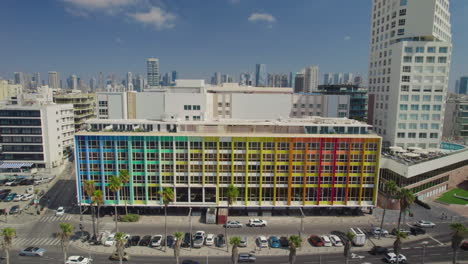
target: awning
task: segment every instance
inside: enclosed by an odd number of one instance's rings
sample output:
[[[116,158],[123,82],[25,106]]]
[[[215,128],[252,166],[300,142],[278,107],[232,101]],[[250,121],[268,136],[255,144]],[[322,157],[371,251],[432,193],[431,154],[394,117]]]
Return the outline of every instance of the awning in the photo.
[[[33,167],[31,166],[35,163],[27,162],[22,163],[18,162],[6,162],[1,164],[0,165],[0,169],[16,169],[26,167]]]

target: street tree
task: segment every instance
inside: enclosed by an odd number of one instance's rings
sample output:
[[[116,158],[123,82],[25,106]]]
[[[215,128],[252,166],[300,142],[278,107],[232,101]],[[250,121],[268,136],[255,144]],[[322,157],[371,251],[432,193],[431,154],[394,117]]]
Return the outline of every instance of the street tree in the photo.
[[[84,189],[85,193],[89,200],[88,201],[90,205],[91,213],[93,228],[93,236],[96,237],[95,215],[95,209],[92,205],[92,197],[95,190],[95,185],[94,181],[90,180],[86,180],[85,182],[84,180]]]
[[[169,204],[174,201],[174,193],[172,188],[168,187],[164,187],[161,192],[160,190],[158,193],[161,198],[164,205],[165,215],[165,238],[167,238],[167,209]],[[164,242],[164,250],[166,250],[166,245]]]
[[[453,231],[451,242],[451,246],[453,251],[452,264],[456,264],[458,259],[458,251],[464,238],[468,235],[468,228],[463,225],[463,224],[458,222],[454,222],[449,225],[450,229]]]
[[[238,246],[240,245],[241,241],[242,240],[238,237],[235,236],[230,238],[229,242],[232,246],[232,250],[231,261],[232,264],[237,264],[238,262]]]
[[[347,231],[345,238],[343,242],[344,242],[344,251],[345,263],[348,264],[349,262],[349,257],[351,250],[352,246],[352,242],[355,237],[355,234],[349,231],[348,233]]]
[[[114,175],[112,175],[109,179],[109,184],[108,186],[109,190],[113,192],[114,196],[114,207],[115,211],[114,216],[116,232],[119,232],[118,225],[118,216],[117,205],[118,201],[117,196],[118,192],[120,191],[122,187],[122,183],[119,177]]]
[[[16,230],[12,228],[8,227],[7,227],[3,229],[2,228],[3,243],[3,247],[5,254],[6,263],[9,264],[10,264],[10,260],[9,251],[12,245],[13,238],[17,237],[16,236]]]
[[[386,212],[386,208],[387,210],[389,200],[394,198],[398,191],[398,187],[395,181],[391,180],[385,182],[383,191],[384,191],[386,199],[386,203],[384,207],[383,208],[382,221],[381,219],[380,230],[384,229],[383,228],[384,220]],[[379,232],[378,240],[379,238],[380,240],[382,232]]]
[[[119,173],[119,177],[121,180],[122,184],[122,188],[126,198],[127,196],[128,198],[128,194],[127,190],[129,190],[125,187],[128,182],[129,182],[130,178],[130,176],[128,170],[121,170]],[[124,199],[125,207],[125,211],[126,215],[128,215],[127,200],[127,198]]]
[[[114,237],[115,243],[116,241],[115,247],[116,245],[116,252],[119,259],[119,263],[122,264],[124,255],[124,251],[125,241],[126,241],[125,236],[126,234],[122,232],[117,232]]]
[[[399,262],[399,258],[402,246],[402,240],[407,238],[407,234],[403,232],[400,231],[400,229],[398,229],[395,234],[395,240],[393,246],[394,252],[396,255],[396,264],[400,263]]]
[[[408,189],[404,188],[399,188],[397,195],[398,200],[399,198],[400,207],[400,211],[399,215],[397,231],[400,231],[400,228],[402,216],[410,207],[414,202],[416,198],[412,191]]]
[[[295,264],[296,260],[297,248],[301,247],[302,245],[302,240],[300,236],[296,235],[292,235],[288,238],[289,244],[289,264]]]
[[[232,184],[229,184],[227,188],[227,194],[228,208],[228,212],[226,217],[226,221],[228,221],[229,213],[230,206],[232,205],[239,195],[239,189]],[[226,240],[228,239],[227,232],[227,225],[226,223],[224,230],[225,228],[225,234]],[[227,251],[229,251],[229,247],[227,245]]]
[[[180,249],[182,241],[184,234],[181,232],[175,232],[174,235],[176,241],[173,247],[174,251],[174,255],[176,262],[176,264],[179,264],[180,253]]]
[[[59,226],[60,230],[58,234],[59,238],[61,242],[62,250],[64,257],[64,262],[68,261],[67,260],[68,254],[68,250],[69,242],[70,238],[73,233],[74,227],[72,224],[68,223],[60,223]]]
[[[97,208],[96,221],[96,232],[99,233],[99,220],[100,208],[104,203],[103,193],[102,190],[95,190],[92,195],[92,204],[95,204]]]

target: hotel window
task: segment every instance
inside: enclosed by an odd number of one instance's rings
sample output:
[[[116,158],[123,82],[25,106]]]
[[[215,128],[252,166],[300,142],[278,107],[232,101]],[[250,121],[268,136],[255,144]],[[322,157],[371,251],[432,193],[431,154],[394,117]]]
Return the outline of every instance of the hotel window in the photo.
[[[245,154],[241,153],[235,153],[234,156],[234,161],[241,161],[245,162],[246,158]]]
[[[219,142],[219,148],[222,150],[231,150],[231,142]]]
[[[176,149],[182,150],[186,150],[187,148],[187,142],[185,142],[177,141],[176,144]]]
[[[412,61],[412,57],[410,56],[404,56],[403,59],[404,62],[407,63],[411,63]]]
[[[427,130],[428,128],[428,124],[427,123],[424,123],[420,124],[420,129],[422,129]]]
[[[438,57],[438,63],[447,63],[447,57]]]
[[[193,105],[193,110],[200,110],[201,109],[200,105]]]
[[[289,150],[289,143],[287,142],[279,142],[278,145],[278,150]]]
[[[138,152],[133,152],[132,155],[132,159],[135,161],[140,161],[144,160],[144,153]]]
[[[429,56],[426,58],[426,62],[429,63],[435,63],[435,57],[433,56]]]
[[[192,106],[191,108],[191,105],[184,105],[184,110],[191,110]]]
[[[342,142],[338,143],[338,150],[348,150],[349,144],[346,142]]]
[[[419,133],[419,138],[427,138],[427,133]]]
[[[249,150],[260,150],[260,143],[258,142],[249,142]]]
[[[318,142],[309,142],[308,150],[319,150],[319,146],[320,147]]]
[[[416,105],[412,104],[411,107],[411,111],[418,111],[419,109],[419,105]]]
[[[216,153],[205,153],[205,161],[215,161],[217,160]],[[244,155],[244,161],[245,159],[245,154],[241,154]]]
[[[440,114],[433,114],[432,116],[432,120],[436,120],[436,121],[440,120]]]
[[[434,101],[437,102],[441,102],[443,98],[444,97],[440,95],[436,95],[435,97],[434,95]]]
[[[289,155],[287,154],[278,154],[277,157],[277,161],[280,162],[285,162],[289,161]]]
[[[215,142],[205,142],[205,150],[216,150],[217,146],[216,148],[217,143]]]
[[[410,82],[410,76],[402,76],[402,82]]]
[[[405,49],[404,49],[406,53],[412,53],[413,52],[413,48],[411,47],[405,47]]]
[[[352,143],[352,150],[362,150],[363,146],[362,143]]]
[[[403,72],[410,73],[411,71],[411,66],[403,66]]]
[[[300,162],[304,161],[304,154],[300,153],[296,154],[293,154],[293,162]]]
[[[433,105],[433,111],[441,111],[441,105]]]
[[[438,138],[438,133],[430,133],[430,138]]]
[[[158,147],[158,142],[156,141],[147,141],[146,144],[146,148],[149,149],[157,149]]]
[[[121,161],[127,160],[128,158],[128,153],[126,152],[118,152],[118,159]]]
[[[161,160],[166,161],[172,161],[173,159],[173,153],[161,153]]]
[[[416,133],[408,133],[408,138],[416,138]]]
[[[334,148],[334,143],[330,142],[327,142],[323,144],[323,149],[326,150],[333,150]]]
[[[367,143],[366,146],[367,150],[370,151],[376,151],[377,149],[377,143]]]
[[[364,173],[375,173],[375,166],[364,166]]]
[[[401,87],[401,91],[404,92],[408,92],[409,90],[409,86],[407,85],[402,85]]]
[[[416,56],[415,58],[415,62],[418,63],[423,63],[424,61],[424,57],[422,56]]]
[[[434,123],[432,124],[431,125],[431,129],[434,129],[438,130],[439,128],[439,124]]]
[[[202,161],[203,156],[202,155],[204,154],[200,153],[190,153],[190,161]]]
[[[133,164],[133,172],[144,172],[144,165],[142,164]]]
[[[322,157],[322,162],[329,162],[333,161],[333,155],[331,154],[323,154]]]
[[[436,52],[436,48],[434,47],[428,47],[427,52],[430,53],[435,53]]]
[[[405,29],[398,29],[398,33],[396,34],[400,35],[404,35]]]
[[[418,120],[418,114],[410,114],[410,120]]]
[[[400,109],[401,111],[405,111],[408,110],[408,105],[404,104],[400,104]]]
[[[161,144],[161,149],[167,149],[172,150],[173,148],[173,142],[171,141],[162,141]]]
[[[354,154],[352,155],[351,156],[351,162],[361,162],[362,160],[362,156],[359,154]]]
[[[196,149],[201,150],[202,148],[202,142],[190,142],[190,148],[192,149]]]
[[[147,167],[147,172],[158,172],[159,170],[159,165],[157,164],[148,164]]]
[[[264,154],[263,157],[263,161],[266,162],[270,162],[274,161],[274,154]]]
[[[295,142],[294,145],[294,150],[305,150],[305,144],[307,143],[301,142]]]
[[[448,47],[440,47],[439,49],[439,53],[447,53],[448,51]]]
[[[408,127],[409,127],[410,130],[414,130],[417,129],[417,124],[415,123],[410,123]]]
[[[416,47],[416,53],[424,53],[425,48],[423,47]]]
[[[431,100],[431,96],[429,95],[423,95],[423,101],[426,102],[430,102]]]

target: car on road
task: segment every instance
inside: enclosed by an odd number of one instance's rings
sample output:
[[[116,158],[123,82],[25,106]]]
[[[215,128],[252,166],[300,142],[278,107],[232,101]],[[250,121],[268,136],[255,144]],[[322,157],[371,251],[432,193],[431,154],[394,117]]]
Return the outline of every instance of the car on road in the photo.
[[[215,242],[217,247],[225,247],[226,245],[226,240],[223,234],[218,234],[218,236],[216,238],[216,242]]]
[[[334,247],[335,246],[339,247],[343,246],[343,244],[340,238],[336,235],[333,235],[333,234],[329,236],[330,240]]]
[[[170,235],[169,234],[166,238],[166,246],[169,247],[173,247],[175,242],[175,240],[174,236]]]
[[[250,253],[240,253],[238,257],[238,261],[239,263],[248,262],[255,262],[256,260],[256,259],[255,255],[254,255]]]
[[[266,237],[264,236],[259,236],[258,238],[257,236],[256,242],[258,247],[261,248],[268,248],[268,241]]]
[[[247,247],[248,243],[247,245],[247,237],[243,236],[245,237],[240,237],[240,240],[239,247]]]
[[[131,236],[127,241],[125,245],[125,247],[137,246],[140,240],[140,236]]]
[[[20,251],[19,255],[22,256],[43,256],[46,251],[46,250],[41,248],[35,247],[28,247]]]
[[[34,194],[25,194],[21,200],[23,201],[27,201],[32,199],[34,196]]]
[[[399,232],[407,234],[405,235],[410,235],[411,233],[411,231],[410,230],[402,229],[400,227],[400,231]],[[396,235],[397,230],[398,229],[394,228],[391,233],[392,235]]]
[[[324,244],[322,240],[319,236],[313,235],[312,234],[309,238],[309,240],[310,244],[316,247],[320,247],[324,246]]]
[[[63,216],[65,212],[64,208],[65,207],[62,206],[58,207],[58,208],[55,213],[56,216]]]
[[[207,246],[211,246],[214,245],[215,235],[213,234],[208,234],[206,237],[205,241],[205,245]]]
[[[378,246],[374,246],[369,252],[370,254],[375,255],[382,255],[388,253],[388,249],[384,247]]]
[[[320,237],[323,242],[323,246],[327,247],[331,247],[332,245],[332,243],[330,239],[327,235],[321,235]]]
[[[113,252],[115,253],[111,253],[113,254],[109,256],[109,260],[114,261],[120,261],[119,256],[117,252]],[[130,255],[126,252],[124,252],[122,258],[123,261],[129,261],[130,259]]]
[[[145,235],[139,242],[139,246],[149,246],[151,242],[151,238],[153,238],[149,235]]]
[[[12,206],[9,211],[9,214],[18,214],[20,212],[20,208],[19,205],[14,205],[16,206]]]
[[[228,221],[224,226],[227,228],[239,228],[243,227],[243,224],[238,221]]]
[[[283,236],[281,238],[280,236],[279,243],[280,241],[280,246],[284,248],[287,247],[289,247],[289,241],[287,237]]]
[[[375,236],[380,236],[378,235],[385,236],[389,235],[389,233],[386,229],[382,229],[379,227],[374,227],[372,231],[372,234]]]
[[[278,237],[274,236],[270,236],[269,240],[269,244],[270,248],[280,248],[280,243]]]
[[[191,260],[184,260],[183,259],[182,264],[201,264],[199,262]]]
[[[87,258],[82,256],[70,256],[65,263],[66,264],[92,264],[93,260],[91,258]]]
[[[115,241],[114,239],[115,235],[116,234],[110,234],[106,239],[104,243],[104,246],[109,247],[113,246]]]
[[[397,261],[397,255],[394,253],[392,252],[390,252],[385,254],[385,260],[389,263],[396,263]],[[407,260],[405,256],[401,254],[399,254],[398,258],[398,262],[401,263],[406,263]]]
[[[160,247],[162,246],[163,236],[161,235],[154,235],[151,240],[150,245],[152,247]]]
[[[205,232],[203,231],[197,231],[194,237],[193,242],[193,247],[196,248],[201,248],[203,245],[205,241]]]
[[[466,241],[462,243],[460,247],[460,248],[464,250],[468,250],[468,241]]]
[[[417,227],[411,227],[410,230],[411,234],[415,236],[419,235],[426,234],[426,231],[424,229]]]
[[[17,194],[15,193],[11,193],[9,194],[5,197],[3,201],[6,202],[10,202],[15,198]]]
[[[251,227],[266,227],[267,225],[267,221],[259,219],[250,219],[248,225]]]
[[[184,238],[181,244],[181,247],[187,248],[191,247],[191,234],[189,233],[185,233]]]
[[[436,225],[432,222],[424,220],[419,220],[415,225],[422,228],[434,228]]]

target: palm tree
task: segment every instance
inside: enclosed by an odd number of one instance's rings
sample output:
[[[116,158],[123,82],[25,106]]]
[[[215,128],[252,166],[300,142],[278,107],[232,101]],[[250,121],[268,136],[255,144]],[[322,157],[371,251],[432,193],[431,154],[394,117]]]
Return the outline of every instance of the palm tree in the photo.
[[[13,238],[16,237],[16,230],[12,228],[8,227],[7,227],[2,230],[3,242],[3,246],[5,253],[6,263],[9,264],[10,262],[9,254],[9,250],[11,247]]]
[[[239,189],[232,184],[230,184],[227,188],[228,209],[228,212],[226,220],[227,222],[227,219],[229,215],[229,208],[234,202],[239,195]],[[227,234],[227,224],[226,222],[225,228],[225,234],[226,240],[228,239]],[[229,247],[227,245],[227,251],[229,251]]]
[[[108,186],[109,190],[113,192],[114,196],[114,204],[115,214],[114,218],[115,222],[116,232],[118,232],[118,223],[117,218],[118,220],[117,203],[118,203],[117,198],[117,193],[122,187],[122,183],[119,177],[114,175],[113,175],[109,178],[109,182]]]
[[[383,228],[384,220],[389,199],[392,199],[398,191],[398,187],[395,181],[391,180],[387,181],[386,181],[384,185],[384,190],[386,198],[386,203],[383,209],[382,220],[381,219],[380,230],[384,229]],[[382,232],[379,232],[378,240],[379,238],[380,240]]]
[[[91,212],[93,228],[93,234],[95,238],[96,236],[95,215],[95,211],[93,206],[92,205],[92,196],[95,190],[95,185],[94,181],[90,180],[86,180],[88,181],[84,181],[84,190],[86,194],[89,198],[89,203],[91,208]]]
[[[298,247],[301,247],[302,243],[302,240],[300,236],[296,235],[291,235],[288,240],[289,240],[289,264],[294,264],[296,260],[296,252]]]
[[[400,231],[400,227],[401,221],[402,216],[406,210],[410,208],[410,206],[414,203],[415,199],[415,197],[412,191],[408,189],[404,188],[400,188],[397,194],[398,199],[399,197],[400,207],[400,212],[399,216],[398,223],[397,231]]]
[[[402,232],[398,229],[395,234],[396,239],[395,240],[394,245],[393,243],[394,252],[396,255],[396,264],[400,263],[399,262],[399,257],[401,249],[402,243],[402,239],[408,238],[407,237],[406,233]]]
[[[234,237],[236,236],[232,237],[231,237],[229,242],[232,246],[232,252],[231,259],[231,263],[236,264],[238,263],[238,246],[240,245],[241,241],[242,240],[238,237]]]
[[[126,190],[125,185],[129,182],[130,178],[130,176],[128,172],[128,170],[121,170],[119,173],[119,177],[121,180],[123,189],[125,193],[125,196],[129,195],[128,194]],[[126,216],[128,213],[127,202],[127,198],[124,199],[125,205],[125,210]]]
[[[176,239],[173,249],[174,247],[174,256],[176,260],[176,264],[180,263],[179,262],[180,252],[180,248],[184,234],[181,232],[176,232],[174,233],[175,241]]]
[[[349,262],[349,257],[352,246],[352,242],[355,237],[355,234],[351,232],[347,232],[346,235],[346,239],[344,239],[344,251],[345,263],[348,264]]]
[[[116,243],[116,252],[119,258],[119,260],[120,264],[122,264],[124,254],[124,250],[125,242],[126,241],[125,236],[126,234],[122,232],[117,232],[114,237],[114,239]]]
[[[174,193],[172,188],[168,187],[164,187],[161,192],[160,190],[158,193],[162,198],[163,204],[164,204],[165,214],[165,240],[167,237],[167,210],[168,204],[174,201]],[[166,250],[166,246],[164,246],[164,250]]]
[[[463,225],[462,223],[454,222],[449,225],[450,229],[454,232],[452,236],[452,242],[451,246],[453,251],[453,254],[452,263],[455,264],[457,263],[457,253],[464,238],[468,233],[468,228]]]
[[[62,251],[64,255],[64,262],[68,261],[67,260],[68,249],[70,236],[72,235],[74,228],[74,227],[72,224],[68,223],[60,223],[59,226],[60,228],[59,237],[61,241],[62,249]]]
[[[97,208],[96,223],[96,232],[99,233],[99,220],[100,206],[103,205],[104,201],[103,194],[102,190],[95,190],[92,195],[92,204],[96,204]]]

